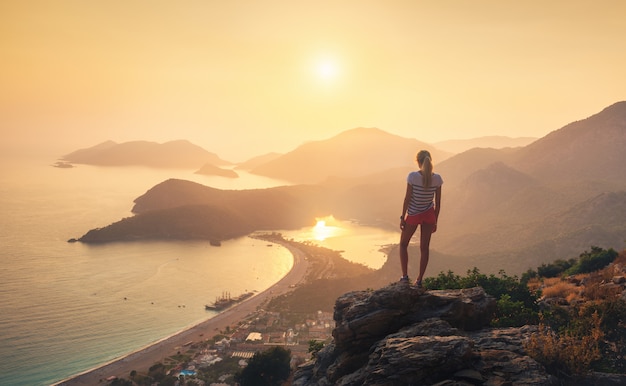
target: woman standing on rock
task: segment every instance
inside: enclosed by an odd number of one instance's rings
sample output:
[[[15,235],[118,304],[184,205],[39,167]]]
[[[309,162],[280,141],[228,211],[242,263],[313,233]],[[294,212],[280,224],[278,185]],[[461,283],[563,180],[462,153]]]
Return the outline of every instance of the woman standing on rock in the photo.
[[[401,236],[400,245],[400,258],[402,273],[401,282],[409,283],[408,272],[408,245],[418,226],[421,225],[420,240],[420,269],[415,284],[418,288],[422,288],[422,281],[429,259],[429,247],[432,233],[437,231],[437,221],[440,211],[442,178],[439,174],[433,173],[433,167],[431,155],[427,150],[421,150],[417,155],[417,160],[420,170],[409,173],[407,180],[407,187],[400,219]]]

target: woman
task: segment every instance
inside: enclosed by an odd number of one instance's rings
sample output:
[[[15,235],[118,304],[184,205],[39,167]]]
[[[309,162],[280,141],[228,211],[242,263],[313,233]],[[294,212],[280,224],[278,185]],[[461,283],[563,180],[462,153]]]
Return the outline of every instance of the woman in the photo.
[[[433,166],[430,153],[422,149],[417,155],[417,160],[420,170],[408,174],[407,181],[407,187],[400,219],[401,236],[400,245],[400,258],[402,273],[401,282],[409,282],[408,273],[408,245],[418,226],[421,225],[420,240],[420,269],[415,284],[418,288],[422,288],[422,281],[429,259],[429,247],[431,236],[437,229],[437,221],[440,212],[441,198],[441,187],[443,181],[440,175],[433,172]]]

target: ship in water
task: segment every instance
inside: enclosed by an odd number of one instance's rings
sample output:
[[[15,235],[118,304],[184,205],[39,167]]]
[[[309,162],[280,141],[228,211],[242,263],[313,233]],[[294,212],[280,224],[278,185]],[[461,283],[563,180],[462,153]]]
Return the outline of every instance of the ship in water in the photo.
[[[217,311],[225,309],[233,305],[243,301],[250,297],[255,293],[251,292],[247,292],[240,295],[236,297],[231,297],[230,292],[224,291],[221,296],[217,297],[214,303],[205,305],[205,310],[210,310]]]

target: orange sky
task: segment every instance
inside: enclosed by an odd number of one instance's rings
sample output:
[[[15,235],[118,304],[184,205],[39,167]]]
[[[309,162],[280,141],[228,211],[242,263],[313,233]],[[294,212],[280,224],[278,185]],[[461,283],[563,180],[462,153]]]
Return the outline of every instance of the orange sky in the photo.
[[[228,160],[239,161],[271,151],[286,152],[305,141],[325,139],[352,127],[376,127],[402,136],[431,142],[488,135],[541,136],[626,98],[626,52],[624,48],[626,1],[529,0],[335,1],[264,1],[156,0],[57,1],[6,0],[0,1],[0,148],[29,146],[63,154],[110,139],[119,142],[142,139],[160,142],[185,138]]]

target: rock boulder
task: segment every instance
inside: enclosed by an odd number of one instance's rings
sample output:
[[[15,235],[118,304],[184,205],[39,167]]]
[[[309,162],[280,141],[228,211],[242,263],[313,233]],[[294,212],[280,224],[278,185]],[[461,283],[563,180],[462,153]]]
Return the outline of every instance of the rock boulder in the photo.
[[[293,385],[302,386],[351,385],[377,385],[382,386],[419,385],[557,385],[557,379],[546,372],[543,366],[527,355],[523,348],[522,341],[537,329],[533,326],[494,329],[488,327],[496,308],[496,301],[479,287],[462,290],[426,291],[398,283],[373,291],[350,292],[337,299],[334,316],[336,327],[333,332],[334,340],[317,354],[316,360],[304,364],[295,372]]]

